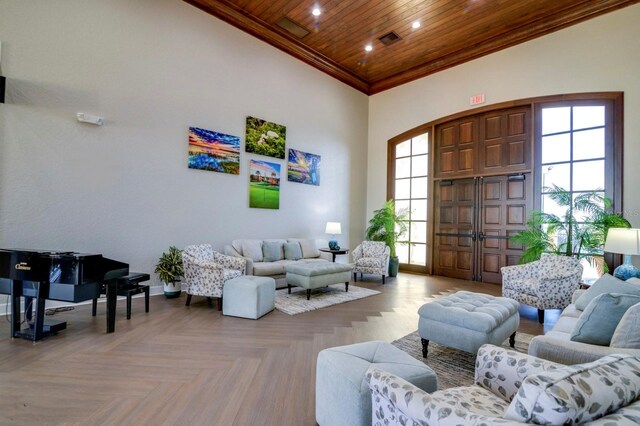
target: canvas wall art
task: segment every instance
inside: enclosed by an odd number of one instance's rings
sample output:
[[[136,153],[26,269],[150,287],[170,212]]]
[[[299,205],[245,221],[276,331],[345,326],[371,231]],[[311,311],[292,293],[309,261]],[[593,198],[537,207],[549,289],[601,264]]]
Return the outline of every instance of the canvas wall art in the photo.
[[[254,160],[250,160],[250,177],[249,200],[249,204],[251,208],[279,209],[280,173],[280,164]]]
[[[319,174],[320,170],[320,164],[321,156],[292,149],[289,149],[288,164],[288,181],[319,186],[320,182],[320,178]]]
[[[251,153],[282,159],[286,158],[285,157],[286,128],[287,127],[253,117],[247,117],[246,122],[246,130],[245,151]]]
[[[206,170],[237,175],[239,174],[240,142],[239,137],[200,128],[190,127],[189,134],[188,167],[194,169]]]

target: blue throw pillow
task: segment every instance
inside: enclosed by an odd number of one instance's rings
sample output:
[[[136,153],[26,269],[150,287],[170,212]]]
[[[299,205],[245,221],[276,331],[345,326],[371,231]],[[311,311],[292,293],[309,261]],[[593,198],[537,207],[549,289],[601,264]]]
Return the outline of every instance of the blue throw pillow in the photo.
[[[596,297],[602,294],[609,293],[631,294],[640,296],[640,285],[634,284],[620,280],[608,274],[606,274],[601,277],[582,295],[576,300],[575,305],[578,310],[584,311],[591,301]]]
[[[284,244],[284,249],[285,259],[290,260],[298,260],[302,258],[302,252],[300,244],[297,242],[289,242]]]
[[[278,242],[271,242],[265,241],[262,246],[263,252],[263,260],[266,262],[272,262],[277,261],[282,259],[282,243]]]
[[[612,293],[606,293],[598,296],[592,300],[584,311],[580,316],[572,332],[570,340],[590,344],[605,346],[609,346],[615,330],[622,317],[631,306],[640,303],[640,296]]]

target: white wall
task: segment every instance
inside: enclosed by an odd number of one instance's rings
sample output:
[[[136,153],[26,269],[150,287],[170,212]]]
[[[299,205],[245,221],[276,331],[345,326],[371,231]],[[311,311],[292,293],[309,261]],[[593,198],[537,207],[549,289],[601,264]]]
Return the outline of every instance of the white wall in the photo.
[[[640,110],[640,9],[640,5],[634,5],[450,69],[370,97],[369,110],[369,123],[367,215],[383,204],[386,194],[386,162],[387,142],[390,138],[419,125],[451,114],[470,109],[469,96],[486,93],[486,105],[507,101],[538,96],[583,92],[624,91],[624,188],[623,199],[625,215],[635,227],[640,227],[640,198],[636,186],[640,179]]]
[[[209,242],[219,249],[234,238],[323,237],[326,221],[342,221],[343,234],[338,241],[345,246],[363,237],[366,200],[366,160],[368,97],[272,47],[179,0],[32,0],[0,2],[0,40],[2,44],[2,72],[8,79],[8,102],[0,107],[0,246],[97,252],[130,264],[132,270],[152,272],[157,257],[170,246]],[[248,205],[248,162],[251,157],[280,163],[286,172],[285,161],[241,153],[241,176],[187,169],[187,130],[191,125],[240,136],[244,150],[245,117],[250,115],[287,125],[287,147],[322,155],[320,187],[287,182],[283,173],[280,210],[250,209]],[[106,124],[100,128],[76,122],[77,111],[106,117]]]

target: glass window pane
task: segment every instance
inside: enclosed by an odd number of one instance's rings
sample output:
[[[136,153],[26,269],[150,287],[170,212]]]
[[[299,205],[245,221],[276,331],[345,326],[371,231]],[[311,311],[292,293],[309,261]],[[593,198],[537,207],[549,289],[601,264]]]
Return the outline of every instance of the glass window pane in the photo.
[[[605,125],[605,106],[582,106],[580,107],[574,107],[573,112],[573,130],[579,129],[590,128]]]
[[[412,147],[412,155],[426,154],[428,151],[428,134],[423,134],[412,139],[413,144]]]
[[[411,158],[412,162],[412,166],[411,173],[412,176],[426,176],[428,173],[428,155],[421,155],[419,156],[415,156]]]
[[[398,238],[396,239],[399,241],[410,241],[410,236],[409,232],[410,228],[410,223],[406,221],[406,231],[399,234]],[[395,232],[398,233],[400,232],[399,226],[396,224],[395,228]]]
[[[544,137],[542,139],[542,164],[569,161],[571,160],[570,155],[570,133]]]
[[[415,178],[411,179],[412,183],[411,184],[411,198],[427,198],[427,178],[425,177],[423,178]]]
[[[603,158],[605,155],[605,143],[604,130],[603,128],[597,129],[585,131],[575,132],[573,138],[573,160],[579,160],[597,158]]]
[[[570,163],[565,164],[559,164],[546,166],[542,166],[542,190],[545,191],[545,188],[551,188],[554,184],[566,190],[570,190]]]
[[[409,241],[416,243],[426,243],[427,239],[427,229],[426,222],[411,222],[411,228],[410,226],[411,231],[410,236],[411,240]]]
[[[598,160],[596,161],[591,161],[575,163],[573,165],[573,191],[604,189],[605,185],[604,160]]]
[[[553,214],[560,218],[560,219],[564,219],[567,211],[567,207],[561,206],[559,205],[547,195],[542,195],[542,210],[544,213]]]
[[[557,108],[542,108],[542,135],[562,132],[566,131],[570,131],[570,107],[561,107]]]
[[[411,171],[411,160],[410,156],[405,158],[397,159],[395,166],[395,175],[396,179],[401,178],[410,177]]]
[[[414,265],[426,265],[426,245],[422,244],[416,244],[411,246],[410,247],[411,254],[410,259],[410,263]]]
[[[574,210],[574,213],[573,211],[574,216],[578,222],[582,222],[586,221],[590,213],[579,210]],[[593,201],[596,201],[597,206],[598,205],[602,208],[604,208],[604,203],[599,200],[595,200],[592,198],[590,199]],[[574,193],[573,196],[574,204],[575,206],[575,201],[577,197],[584,193]],[[604,197],[604,192],[599,192],[600,196]]]
[[[399,214],[404,211],[408,216],[410,209],[410,201],[408,200],[397,200],[399,201],[395,201],[395,206],[396,214]]]
[[[400,180],[396,180],[395,185],[395,198],[398,199],[409,199],[410,197],[410,180],[408,179],[402,179]]]
[[[409,260],[409,246],[406,244],[396,244],[396,254],[399,258],[399,262],[405,264],[407,264]]]
[[[411,220],[427,220],[427,200],[411,200]]]
[[[411,141],[409,140],[396,145],[396,158],[409,156],[411,153]]]

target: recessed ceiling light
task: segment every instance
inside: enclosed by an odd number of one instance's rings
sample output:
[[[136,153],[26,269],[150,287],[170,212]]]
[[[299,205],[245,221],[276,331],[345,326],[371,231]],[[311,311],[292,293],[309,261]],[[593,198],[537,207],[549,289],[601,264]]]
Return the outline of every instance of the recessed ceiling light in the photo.
[[[367,44],[365,47],[365,51],[369,52],[373,50],[373,48],[371,44]]]
[[[415,29],[419,28],[421,25],[420,21],[414,21],[412,24],[412,28]]]
[[[320,15],[321,14],[321,10],[317,7],[312,10],[312,12],[313,16],[317,16],[316,17]]]

